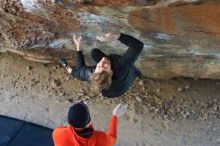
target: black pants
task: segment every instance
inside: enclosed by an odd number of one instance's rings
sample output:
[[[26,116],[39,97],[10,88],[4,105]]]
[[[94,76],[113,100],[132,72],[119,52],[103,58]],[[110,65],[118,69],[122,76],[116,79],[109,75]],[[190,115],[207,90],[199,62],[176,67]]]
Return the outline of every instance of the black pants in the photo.
[[[92,59],[97,63],[100,62],[103,57],[107,57],[108,59],[108,56],[100,50],[96,48],[94,48],[93,50],[92,48],[91,55]]]

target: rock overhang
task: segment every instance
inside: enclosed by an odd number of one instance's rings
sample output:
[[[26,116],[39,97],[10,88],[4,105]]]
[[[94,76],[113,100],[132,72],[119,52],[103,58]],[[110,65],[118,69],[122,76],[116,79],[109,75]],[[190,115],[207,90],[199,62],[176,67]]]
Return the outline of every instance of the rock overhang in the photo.
[[[216,1],[183,0],[171,1],[150,1],[150,3],[143,4],[144,1],[126,1],[110,2],[106,4],[107,1],[96,1],[83,4],[66,0],[58,3],[37,1],[37,0],[30,1],[21,0],[19,4],[12,0],[5,2],[6,6],[2,2],[1,9],[0,44],[1,50],[5,50],[23,55],[28,59],[45,63],[56,62],[59,57],[66,57],[74,66],[74,45],[71,40],[72,35],[81,33],[83,37],[82,47],[83,47],[89,64],[93,63],[89,57],[89,53],[92,48],[102,48],[105,53],[123,53],[127,48],[118,42],[104,43],[100,43],[95,39],[96,35],[108,32],[121,32],[129,34],[139,39],[144,42],[144,49],[136,64],[145,76],[156,78],[170,78],[178,76],[202,78],[220,79],[220,49],[219,45],[220,31],[219,25],[220,19],[220,3]]]

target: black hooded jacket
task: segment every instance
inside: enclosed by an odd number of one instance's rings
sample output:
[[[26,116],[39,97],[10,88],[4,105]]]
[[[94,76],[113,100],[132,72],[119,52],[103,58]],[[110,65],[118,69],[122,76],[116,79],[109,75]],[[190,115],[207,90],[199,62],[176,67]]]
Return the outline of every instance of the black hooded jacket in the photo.
[[[123,55],[113,54],[108,55],[109,58],[111,63],[111,68],[113,72],[112,81],[111,86],[107,89],[103,89],[102,91],[102,95],[111,98],[117,97],[123,95],[129,88],[132,84],[136,77],[140,76],[141,74],[139,70],[134,66],[134,63],[143,49],[143,43],[135,38],[131,36],[124,34],[121,33],[120,37],[118,39],[119,41],[129,47],[125,53]],[[83,81],[87,81],[89,80],[89,76],[93,73],[96,67],[96,65],[92,66],[87,66],[85,63],[84,56],[82,51],[77,51],[76,58],[76,66],[73,70],[71,74],[78,79]]]

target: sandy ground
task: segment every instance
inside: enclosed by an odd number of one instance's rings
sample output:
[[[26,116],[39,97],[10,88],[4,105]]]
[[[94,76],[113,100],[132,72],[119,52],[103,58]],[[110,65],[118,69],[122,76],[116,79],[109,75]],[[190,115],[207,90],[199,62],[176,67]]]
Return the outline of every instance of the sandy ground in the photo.
[[[119,120],[118,137],[117,146],[134,146],[220,146],[220,80],[203,80],[183,78],[177,78],[168,80],[138,79],[135,82],[133,87],[123,97],[115,99],[108,99],[101,96],[95,96],[91,94],[88,82],[77,81],[66,73],[60,66],[52,64],[47,65],[39,63],[27,61],[16,55],[6,53],[0,54],[0,114],[26,120],[52,128],[67,124],[66,119],[67,111],[74,100],[86,100],[90,108],[92,119],[95,129],[102,130],[106,130],[114,107],[119,103],[127,103],[129,106],[128,113]]]

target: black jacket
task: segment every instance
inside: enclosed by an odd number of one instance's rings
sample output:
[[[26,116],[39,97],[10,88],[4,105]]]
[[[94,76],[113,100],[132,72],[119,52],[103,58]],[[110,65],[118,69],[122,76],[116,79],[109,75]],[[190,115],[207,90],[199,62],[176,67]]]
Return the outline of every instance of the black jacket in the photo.
[[[141,74],[139,70],[134,66],[134,63],[143,49],[143,43],[140,41],[131,36],[125,34],[121,34],[118,40],[122,43],[129,47],[126,52],[122,55],[112,54],[108,55],[111,62],[111,67],[113,72],[112,81],[112,82],[109,88],[107,89],[102,90],[102,95],[111,98],[117,97],[123,95],[129,88],[132,84],[136,77],[140,76]],[[71,74],[75,77],[80,80],[87,81],[89,80],[89,76],[92,74],[95,69],[96,65],[92,66],[86,66],[83,53],[82,51],[78,51],[76,57],[76,66],[73,70]]]

